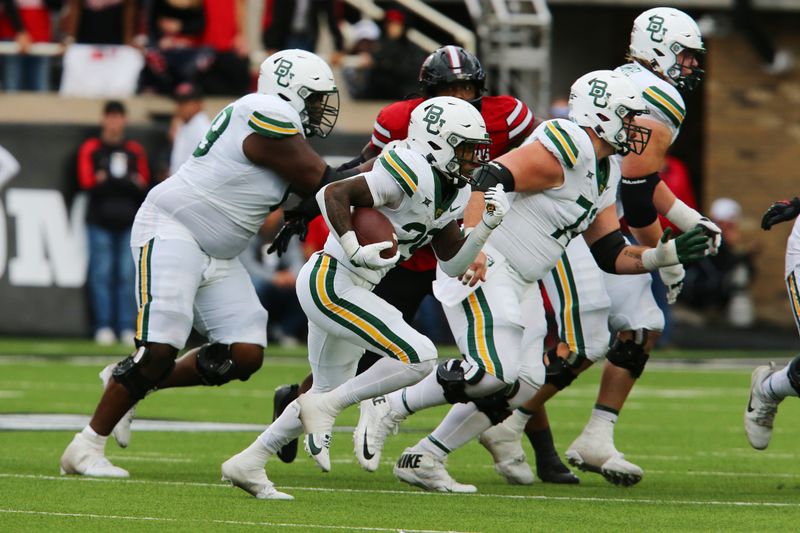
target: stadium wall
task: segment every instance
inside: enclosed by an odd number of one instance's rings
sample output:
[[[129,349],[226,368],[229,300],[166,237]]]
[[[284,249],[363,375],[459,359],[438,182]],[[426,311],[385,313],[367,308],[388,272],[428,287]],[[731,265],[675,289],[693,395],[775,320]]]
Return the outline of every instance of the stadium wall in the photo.
[[[85,229],[86,196],[78,192],[76,172],[76,152],[83,139],[97,132],[95,127],[52,124],[0,124],[0,144],[20,162],[21,170],[6,183],[0,183],[0,335],[85,336],[90,334],[90,311],[85,289],[88,263]],[[332,161],[358,153],[369,137],[362,134],[339,134],[315,145],[318,151]],[[128,129],[130,137],[143,144],[151,160],[151,164],[166,142],[165,128],[156,126],[135,126]]]

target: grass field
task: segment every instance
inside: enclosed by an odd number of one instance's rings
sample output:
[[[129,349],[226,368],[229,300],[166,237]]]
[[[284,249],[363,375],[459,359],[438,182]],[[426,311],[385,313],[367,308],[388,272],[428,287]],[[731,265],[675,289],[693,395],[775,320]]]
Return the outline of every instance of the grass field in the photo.
[[[220,482],[219,465],[251,442],[258,432],[135,432],[130,447],[122,451],[111,441],[106,450],[113,462],[131,471],[131,480],[110,481],[58,476],[58,458],[75,431],[0,431],[0,531],[198,530],[345,531],[720,531],[796,531],[800,512],[800,467],[796,448],[800,402],[789,400],[782,405],[770,450],[758,453],[748,447],[740,419],[748,396],[750,367],[721,370],[651,366],[637,385],[617,426],[617,444],[630,460],[645,468],[645,479],[629,490],[612,486],[597,475],[581,473],[581,486],[564,487],[538,483],[529,487],[511,487],[494,473],[488,454],[475,442],[451,455],[449,470],[456,479],[479,486],[477,495],[428,494],[394,480],[390,467],[403,448],[426,434],[446,411],[442,408],[416,414],[403,425],[401,433],[387,442],[384,465],[374,475],[362,471],[353,458],[351,434],[343,428],[356,423],[357,411],[349,408],[337,422],[344,430],[335,434],[332,446],[333,471],[322,475],[302,452],[293,465],[271,460],[266,471],[279,488],[297,497],[291,502],[263,502]],[[8,413],[53,413],[90,415],[100,395],[99,369],[114,359],[97,357],[98,350],[78,342],[18,340],[0,343],[0,418]],[[266,424],[270,419],[273,388],[279,384],[299,381],[308,369],[301,355],[271,350],[263,369],[249,381],[220,387],[162,390],[140,404],[138,418]],[[599,372],[591,370],[548,406],[558,449],[563,452],[585,423],[595,397]],[[662,354],[671,357],[694,355],[683,352]],[[719,356],[756,356],[741,352]],[[791,354],[779,354],[778,359],[784,363]]]

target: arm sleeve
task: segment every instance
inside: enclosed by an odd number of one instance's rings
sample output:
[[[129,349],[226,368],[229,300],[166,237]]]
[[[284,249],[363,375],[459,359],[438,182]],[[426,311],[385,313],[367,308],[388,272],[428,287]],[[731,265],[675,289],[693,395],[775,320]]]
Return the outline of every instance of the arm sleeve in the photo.
[[[96,184],[96,180],[95,173],[96,171],[93,159],[93,155],[99,143],[97,139],[93,138],[84,142],[79,149],[78,158],[78,181],[81,189],[92,189]]]
[[[637,178],[622,178],[619,189],[619,194],[623,209],[625,219],[629,226],[636,228],[646,227],[656,221],[658,213],[653,202],[654,190],[661,180],[656,172],[649,175]]]

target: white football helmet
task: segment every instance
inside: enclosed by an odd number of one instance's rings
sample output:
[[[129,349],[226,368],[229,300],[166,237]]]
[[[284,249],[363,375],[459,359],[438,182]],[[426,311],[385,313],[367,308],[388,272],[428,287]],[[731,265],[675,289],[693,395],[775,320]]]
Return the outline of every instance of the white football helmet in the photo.
[[[570,90],[569,105],[569,119],[581,126],[591,128],[601,138],[613,146],[622,155],[632,152],[638,154],[643,152],[650,137],[651,129],[635,125],[631,121],[637,115],[647,113],[646,105],[637,87],[623,75],[609,70],[598,70],[586,74],[573,83]]]
[[[411,112],[407,141],[412,149],[424,155],[430,164],[445,174],[453,185],[460,187],[473,183],[470,173],[480,165],[478,148],[491,143],[483,118],[480,113],[470,102],[450,96],[444,96],[426,99]]]
[[[640,61],[680,89],[692,90],[700,83],[704,71],[689,64],[693,57],[697,58],[705,52],[700,30],[696,22],[688,15],[677,9],[665,7],[660,7],[646,10],[634,20],[629,51],[629,57]],[[678,56],[684,50],[693,52],[681,62]],[[687,75],[683,74],[684,67],[692,71]]]
[[[331,68],[323,59],[313,53],[297,49],[289,49],[274,53],[261,63],[258,84],[257,93],[276,95],[289,103],[299,114],[307,136],[316,135],[325,138],[334,127],[339,111],[339,95]]]

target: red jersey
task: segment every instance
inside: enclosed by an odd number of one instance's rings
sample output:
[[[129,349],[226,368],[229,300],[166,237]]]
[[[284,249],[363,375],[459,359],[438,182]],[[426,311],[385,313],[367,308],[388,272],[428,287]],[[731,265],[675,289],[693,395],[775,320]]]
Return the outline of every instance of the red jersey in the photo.
[[[503,95],[501,96],[486,96],[482,97],[481,113],[486,124],[486,128],[492,142],[488,147],[488,154],[482,154],[482,160],[487,161],[494,159],[520,144],[534,130],[534,116],[531,110],[521,101],[511,96]],[[391,141],[406,139],[411,113],[425,98],[417,98],[393,103],[382,109],[375,122],[370,144],[380,150]],[[407,260],[400,265],[415,272],[436,269],[436,259],[431,246],[427,245],[419,249]]]

